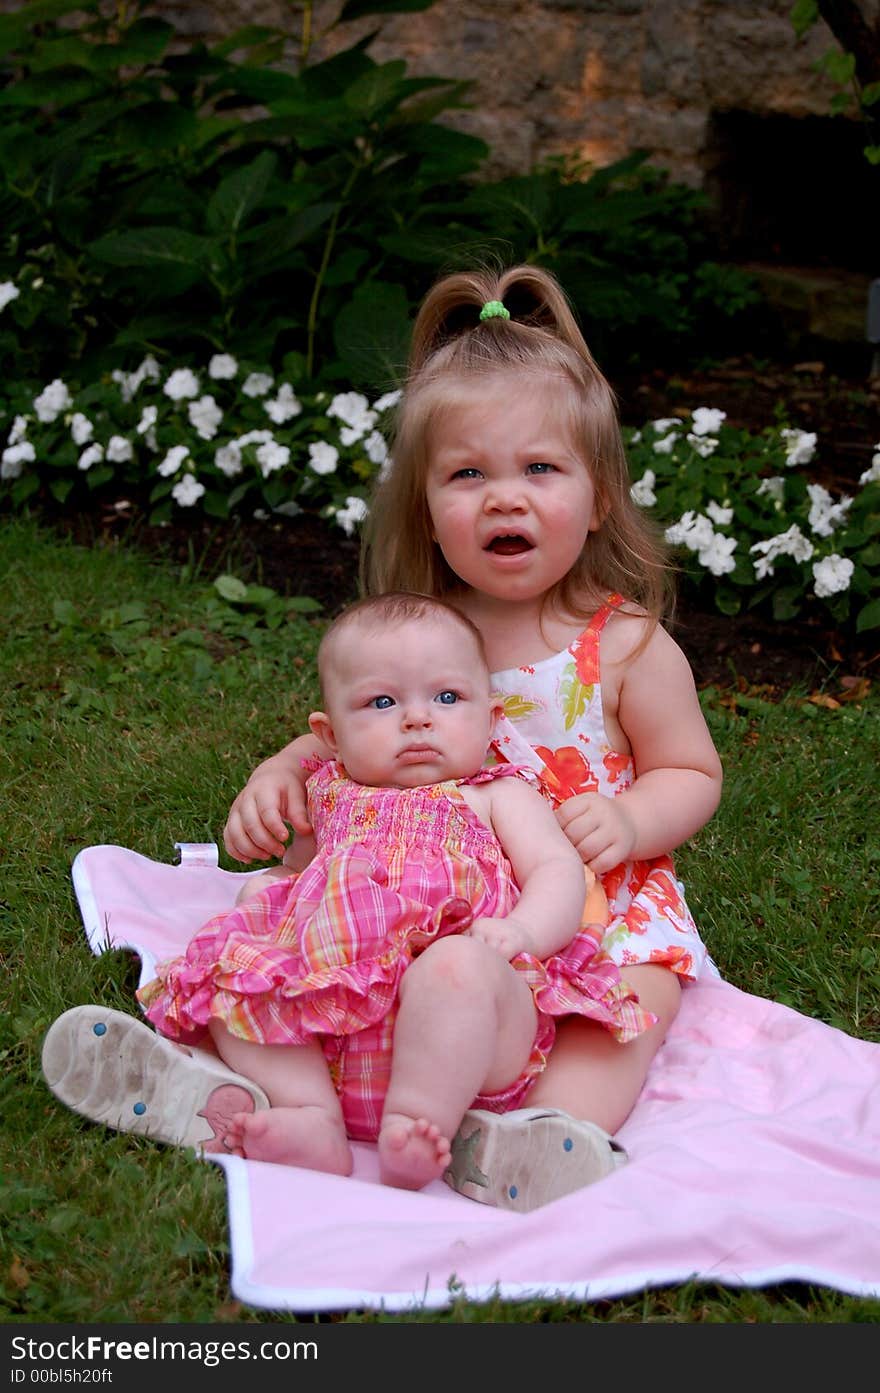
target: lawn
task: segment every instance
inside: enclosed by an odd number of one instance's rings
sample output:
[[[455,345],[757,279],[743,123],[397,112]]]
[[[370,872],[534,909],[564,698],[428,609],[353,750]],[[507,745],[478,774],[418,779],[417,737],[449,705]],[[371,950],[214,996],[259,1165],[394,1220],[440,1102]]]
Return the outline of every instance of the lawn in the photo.
[[[3,1204],[0,1275],[3,1320],[23,1322],[233,1322],[295,1318],[245,1307],[230,1296],[224,1179],[219,1172],[187,1155],[89,1125],[56,1103],[42,1082],[38,1061],[43,1034],[57,1013],[91,999],[131,1011],[136,974],[129,954],[89,955],[70,882],[70,863],[82,846],[118,842],[160,860],[173,860],[175,841],[220,840],[228,805],[256,762],[300,728],[317,695],[313,661],[323,619],[270,596],[226,599],[197,564],[174,568],[118,547],[79,547],[26,520],[0,521],[0,570],[7,577],[0,657],[0,706],[3,722],[0,840],[6,859],[2,920]],[[880,760],[880,701],[874,693],[829,707],[796,691],[777,704],[750,692],[705,691],[705,710],[726,767],[725,797],[717,817],[676,859],[706,940],[724,975],[738,987],[785,1003],[867,1040],[880,1041],[880,827],[875,777]],[[755,1292],[694,1285],[652,1291],[593,1305],[455,1304],[448,1312],[415,1314],[409,1319],[434,1322],[873,1322],[880,1319],[880,1302],[794,1285]],[[326,1319],[380,1321],[382,1315],[355,1313]]]

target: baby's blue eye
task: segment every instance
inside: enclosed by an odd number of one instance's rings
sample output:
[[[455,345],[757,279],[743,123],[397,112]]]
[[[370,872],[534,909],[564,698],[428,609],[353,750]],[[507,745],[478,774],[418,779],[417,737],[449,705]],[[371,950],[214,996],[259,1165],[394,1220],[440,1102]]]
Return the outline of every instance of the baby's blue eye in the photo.
[[[393,699],[389,696],[384,694],[372,699],[370,705],[376,709],[383,710],[388,709],[395,704]]]
[[[528,472],[535,474],[543,474],[551,472],[555,469],[555,466],[547,462],[536,461],[528,466]]]
[[[434,700],[441,704],[452,705],[459,701],[459,696],[454,690],[445,689],[437,694]]]
[[[466,467],[456,471],[452,476],[453,479],[472,479],[480,477],[480,471],[473,467]]]

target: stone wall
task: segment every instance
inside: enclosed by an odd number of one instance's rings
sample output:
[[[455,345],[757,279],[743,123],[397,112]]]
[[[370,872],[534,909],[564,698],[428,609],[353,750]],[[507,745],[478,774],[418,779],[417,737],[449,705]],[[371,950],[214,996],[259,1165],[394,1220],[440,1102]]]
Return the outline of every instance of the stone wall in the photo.
[[[833,88],[812,66],[834,39],[821,23],[799,42],[789,20],[791,0],[510,0],[437,0],[426,12],[363,19],[319,38],[313,54],[327,53],[379,28],[369,52],[378,61],[404,57],[411,74],[449,76],[473,81],[472,109],[449,118],[461,128],[480,136],[491,146],[493,174],[525,171],[547,155],[570,153],[599,166],[640,147],[650,150],[652,161],[688,184],[703,185],[713,164],[713,117],[730,111],[791,116],[827,116]],[[154,9],[176,24],[182,34],[216,38],[243,24],[261,22],[290,28],[290,61],[295,64],[300,32],[298,8],[284,0],[199,0],[188,3],[157,0]],[[314,31],[318,35],[339,11],[339,0],[316,0]]]

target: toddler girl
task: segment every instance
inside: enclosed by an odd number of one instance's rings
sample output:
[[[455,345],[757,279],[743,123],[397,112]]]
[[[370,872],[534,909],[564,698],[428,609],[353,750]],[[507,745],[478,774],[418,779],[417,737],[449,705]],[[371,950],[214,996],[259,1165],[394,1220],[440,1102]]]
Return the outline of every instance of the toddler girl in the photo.
[[[610,912],[588,970],[613,962],[656,1023],[624,1044],[605,1024],[573,1014],[560,1025],[551,1058],[528,1092],[529,1108],[465,1118],[458,1136],[469,1162],[446,1173],[452,1184],[475,1199],[506,1203],[510,1185],[480,1186],[473,1174],[519,1175],[533,1153],[535,1127],[546,1129],[547,1108],[614,1133],[629,1114],[642,1088],[650,1062],[678,1011],[681,985],[715,970],[695,926],[668,854],[707,823],[720,800],[721,766],[702,715],[689,664],[661,623],[668,591],[664,555],[658,539],[633,500],[612,390],[594,362],[556,279],[540,268],[521,266],[496,274],[485,269],[444,277],[428,294],[415,323],[409,370],[387,469],[371,505],[364,546],[364,579],[372,593],[405,588],[441,597],[470,619],[480,632],[505,713],[494,728],[497,758],[533,768],[567,838],[605,887]],[[230,855],[242,860],[282,855],[290,823],[298,835],[288,856],[296,864],[299,838],[310,831],[300,761],[321,746],[305,735],[259,767],[231,808],[224,839]],[[587,1182],[572,1169],[559,1182],[556,1194]]]

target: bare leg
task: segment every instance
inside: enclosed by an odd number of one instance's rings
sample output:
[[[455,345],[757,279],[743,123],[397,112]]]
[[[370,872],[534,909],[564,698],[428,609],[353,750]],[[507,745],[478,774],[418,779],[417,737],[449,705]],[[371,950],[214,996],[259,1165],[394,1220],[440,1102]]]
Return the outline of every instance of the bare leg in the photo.
[[[218,1023],[212,1023],[211,1034],[221,1058],[233,1069],[260,1084],[270,1101],[271,1108],[254,1113],[237,1113],[226,1135],[232,1151],[249,1158],[300,1166],[330,1174],[350,1175],[353,1160],[340,1107],[321,1048],[317,1042],[304,1046],[263,1045],[236,1038]]]
[[[291,878],[293,872],[282,863],[251,875],[242,885],[236,897],[236,906],[241,904],[253,898],[270,885],[279,880]]]
[[[382,1182],[416,1190],[441,1175],[449,1164],[451,1140],[467,1107],[480,1092],[500,1090],[515,1080],[527,1063],[536,1027],[536,1014],[531,993],[522,977],[493,949],[477,940],[459,936],[443,939],[429,947],[406,972],[401,983],[399,1014],[395,1026],[391,1075],[378,1142]]]
[[[638,993],[641,1003],[659,1017],[658,1023],[626,1045],[619,1045],[603,1027],[577,1018],[568,1018],[561,1025],[546,1069],[528,1095],[528,1105],[558,1108],[577,1118],[594,1122],[612,1134],[621,1126],[631,1111],[643,1087],[650,1063],[677,1014],[680,1003],[681,987],[674,973],[663,967],[652,964],[626,967],[624,977]]]

